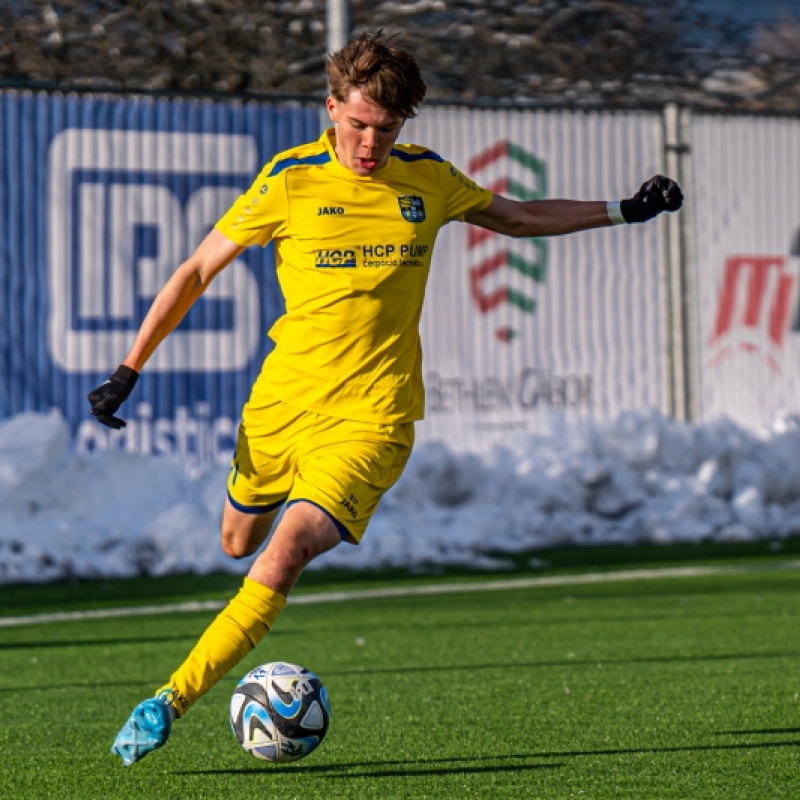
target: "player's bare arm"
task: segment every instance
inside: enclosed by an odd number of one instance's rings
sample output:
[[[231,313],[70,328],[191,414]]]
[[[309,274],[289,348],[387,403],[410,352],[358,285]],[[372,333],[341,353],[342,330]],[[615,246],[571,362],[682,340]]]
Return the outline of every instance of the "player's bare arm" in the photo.
[[[516,201],[496,194],[487,208],[481,211],[470,214],[464,219],[470,223],[512,237],[519,238],[558,235],[611,225],[605,201],[578,201],[562,199],[535,200],[523,202]]]
[[[192,306],[208,287],[215,276],[233,261],[244,249],[214,228],[200,244],[192,255],[176,269],[154,300],[140,328],[132,348],[122,363],[139,373],[164,338],[177,326]]]
[[[683,193],[676,182],[664,176],[658,175],[645,182],[636,194],[629,199],[611,203],[603,201],[583,201],[563,199],[532,200],[520,202],[496,194],[486,209],[466,215],[465,220],[470,223],[506,235],[518,238],[561,235],[617,224],[644,222],[654,218],[663,211],[677,211],[683,204]]]
[[[190,257],[180,265],[157,295],[141,325],[133,346],[124,360],[112,376],[88,395],[92,414],[99,422],[113,429],[126,427],[125,421],[114,415],[130,395],[146,362],[166,336],[177,326],[192,306],[210,284],[214,277],[240,254],[244,248],[214,229],[205,238]]]

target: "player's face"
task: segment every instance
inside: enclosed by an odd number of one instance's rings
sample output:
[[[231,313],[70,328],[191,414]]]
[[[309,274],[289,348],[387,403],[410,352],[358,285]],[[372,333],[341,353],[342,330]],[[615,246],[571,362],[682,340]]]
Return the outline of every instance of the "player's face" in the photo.
[[[339,162],[359,176],[369,176],[385,165],[402,127],[404,120],[391,114],[363,97],[361,90],[354,88],[346,101],[342,102],[328,96],[326,105],[331,119],[336,126],[336,152]]]

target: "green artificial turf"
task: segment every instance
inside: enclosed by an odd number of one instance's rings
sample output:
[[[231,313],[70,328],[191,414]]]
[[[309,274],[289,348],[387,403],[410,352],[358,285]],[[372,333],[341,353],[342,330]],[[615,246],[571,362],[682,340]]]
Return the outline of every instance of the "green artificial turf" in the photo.
[[[800,797],[800,648],[796,633],[800,607],[800,569],[774,570],[772,559],[761,559],[753,572],[719,576],[363,600],[324,605],[290,605],[263,643],[177,723],[166,747],[126,770],[107,750],[132,707],[166,680],[187,653],[214,613],[181,614],[0,628],[0,798],[270,798],[276,800],[323,798],[604,798],[614,800]],[[257,761],[241,749],[228,729],[227,706],[237,679],[252,667],[272,659],[301,663],[318,673],[330,691],[333,724],[321,748],[305,760],[280,767]],[[128,598],[141,602],[148,581],[125,582]],[[88,602],[86,584],[71,588],[80,606]],[[21,608],[31,607],[30,588],[18,587]],[[209,587],[208,596],[217,598],[232,578]],[[371,585],[404,585],[401,580],[374,579]],[[69,587],[62,587],[61,608],[69,608]],[[324,589],[324,577],[312,579],[308,589]],[[7,602],[16,589],[6,588],[2,595]],[[191,597],[203,598],[192,584]]]

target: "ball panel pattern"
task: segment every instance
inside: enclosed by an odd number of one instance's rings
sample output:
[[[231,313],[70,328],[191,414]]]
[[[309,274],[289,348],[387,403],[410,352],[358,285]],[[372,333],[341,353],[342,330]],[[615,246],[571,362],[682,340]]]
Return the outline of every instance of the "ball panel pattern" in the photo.
[[[258,758],[270,761],[291,761],[304,757],[314,750],[326,735],[330,720],[330,707],[327,691],[318,676],[303,667],[283,662],[273,662],[256,668],[241,679],[232,696],[230,706],[230,722],[233,733],[243,748]]]

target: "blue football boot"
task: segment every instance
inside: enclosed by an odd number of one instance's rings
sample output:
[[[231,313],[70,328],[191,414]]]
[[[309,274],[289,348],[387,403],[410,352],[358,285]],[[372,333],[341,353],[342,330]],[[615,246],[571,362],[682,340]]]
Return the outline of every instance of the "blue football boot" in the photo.
[[[115,739],[110,752],[121,757],[124,765],[129,766],[139,760],[152,751],[164,745],[170,735],[172,716],[167,705],[158,698],[151,698],[137,705]]]

